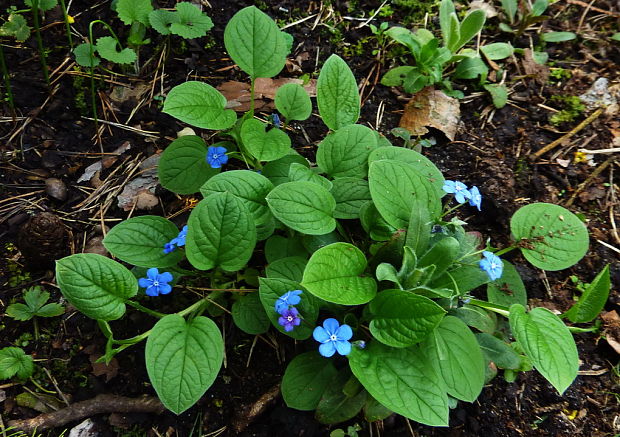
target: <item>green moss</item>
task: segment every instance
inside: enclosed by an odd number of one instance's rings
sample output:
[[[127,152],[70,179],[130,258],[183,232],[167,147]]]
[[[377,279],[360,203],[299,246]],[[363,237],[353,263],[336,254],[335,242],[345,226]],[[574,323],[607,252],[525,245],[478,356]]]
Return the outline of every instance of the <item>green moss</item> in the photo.
[[[438,9],[439,1],[437,0],[393,0],[392,4],[395,9],[403,12],[405,16],[402,25],[409,25],[413,23],[421,23],[427,13],[430,14]]]
[[[552,115],[549,120],[553,125],[557,126],[563,123],[568,123],[573,121],[581,115],[585,109],[585,107],[578,96],[553,96],[550,101],[562,108],[560,111]]]

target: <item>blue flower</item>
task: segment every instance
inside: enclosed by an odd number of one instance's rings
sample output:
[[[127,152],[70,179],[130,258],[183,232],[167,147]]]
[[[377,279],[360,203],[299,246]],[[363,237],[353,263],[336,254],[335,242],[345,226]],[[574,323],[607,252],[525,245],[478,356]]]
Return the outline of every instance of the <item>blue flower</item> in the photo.
[[[146,294],[153,297],[161,294],[164,295],[170,293],[173,287],[167,283],[173,280],[172,274],[168,272],[164,272],[160,274],[158,268],[151,268],[147,270],[147,278],[140,278],[138,281],[139,286],[146,289]]]
[[[468,190],[471,196],[469,200],[469,204],[476,207],[480,212],[481,208],[481,205],[482,197],[480,193],[478,188],[475,186],[473,186]]]
[[[299,304],[301,300],[300,294],[304,293],[300,290],[292,290],[294,291],[289,291],[278,298],[275,304],[275,311],[282,315],[284,311],[288,309],[290,306]]]
[[[501,259],[497,256],[491,252],[487,251],[483,251],[484,259],[480,260],[479,264],[480,268],[488,274],[489,278],[493,281],[500,278],[503,272],[503,263]]]
[[[341,355],[348,355],[351,351],[351,344],[348,340],[352,338],[353,333],[351,327],[345,324],[340,326],[338,321],[333,318],[328,318],[323,322],[323,326],[316,327],[313,332],[313,337],[316,341],[320,342],[319,351],[322,356],[327,357],[333,356],[336,351]]]
[[[176,249],[176,247],[180,247],[185,245],[186,237],[188,229],[188,225],[185,225],[176,237],[169,242],[164,245],[163,253],[167,254],[170,253]]]
[[[295,326],[299,326],[301,322],[301,318],[300,318],[298,310],[294,307],[290,307],[280,313],[281,317],[278,319],[278,323],[283,326],[285,331],[289,332],[293,330]]]
[[[466,200],[471,198],[471,193],[467,189],[466,185],[461,182],[457,181],[453,181],[445,180],[442,189],[447,193],[455,195],[455,199],[460,203],[464,203]]]
[[[225,147],[215,146],[209,146],[206,160],[212,168],[221,168],[224,163],[225,165],[228,161],[228,157],[226,154],[227,150]]]

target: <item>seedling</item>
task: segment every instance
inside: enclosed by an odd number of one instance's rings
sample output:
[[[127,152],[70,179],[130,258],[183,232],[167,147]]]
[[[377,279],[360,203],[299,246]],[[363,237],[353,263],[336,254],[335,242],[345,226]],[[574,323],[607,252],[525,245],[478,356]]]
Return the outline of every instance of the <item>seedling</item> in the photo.
[[[39,333],[37,317],[53,317],[58,316],[64,313],[64,307],[56,303],[47,303],[50,297],[49,293],[41,289],[41,287],[35,286],[24,292],[23,297],[26,304],[18,303],[14,303],[8,306],[6,312],[8,316],[20,321],[24,321],[33,320],[34,327],[35,339],[39,340]]]

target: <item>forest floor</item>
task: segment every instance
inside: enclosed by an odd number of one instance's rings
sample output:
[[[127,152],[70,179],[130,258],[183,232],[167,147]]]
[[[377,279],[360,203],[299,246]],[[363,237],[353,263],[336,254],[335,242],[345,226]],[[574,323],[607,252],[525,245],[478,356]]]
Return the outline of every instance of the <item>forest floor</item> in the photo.
[[[22,44],[2,39],[17,113],[14,119],[5,100],[0,107],[0,347],[18,346],[35,357],[37,369],[33,379],[23,384],[0,380],[0,421],[23,419],[104,393],[132,397],[154,394],[144,367],[143,343],[118,354],[109,366],[94,363],[104,350],[105,340],[94,321],[69,308],[62,316],[39,321],[37,339],[32,322],[18,322],[2,314],[10,303],[20,301],[23,290],[37,284],[50,292],[55,303],[62,298],[54,280],[53,259],[86,250],[102,253],[101,232],[128,217],[146,213],[162,215],[183,224],[192,205],[191,196],[177,196],[161,188],[119,205],[118,195],[143,170],[142,161],[162,152],[184,126],[161,111],[163,99],[170,88],[189,79],[206,81],[214,86],[245,79],[225,53],[222,30],[234,12],[253,3],[242,0],[210,0],[205,10],[216,24],[207,37],[188,41],[164,39],[152,32],[153,43],[141,49],[139,71],[98,69],[97,84],[100,133],[96,134],[90,106],[90,79],[84,69],[77,69],[69,50],[59,7],[46,14],[42,32],[52,86],[43,81],[35,37]],[[473,81],[456,83],[466,96],[460,103],[460,122],[451,127],[436,123],[428,132],[437,142],[423,151],[448,178],[479,187],[484,197],[483,213],[461,218],[500,247],[509,244],[509,218],[520,206],[537,201],[562,205],[583,217],[591,234],[590,248],[585,258],[572,269],[545,273],[528,265],[520,254],[511,252],[505,257],[516,265],[527,287],[530,303],[563,313],[578,295],[576,281],[589,282],[609,263],[613,287],[605,311],[611,314],[620,307],[619,171],[620,119],[617,106],[595,114],[596,106],[577,111],[573,120],[553,125],[549,118],[568,105],[566,97],[583,95],[600,78],[607,78],[611,92],[619,87],[620,43],[610,40],[620,21],[620,4],[611,0],[592,1],[560,0],[549,7],[548,18],[517,37],[498,30],[500,17],[489,18],[481,36],[482,42],[510,42],[521,49],[537,48],[550,54],[546,65],[534,64],[527,54],[512,56],[500,65],[510,92],[508,104],[499,110]],[[620,321],[609,315],[595,332],[575,334],[581,361],[579,376],[562,397],[536,372],[521,374],[513,384],[496,377],[473,404],[461,403],[450,414],[450,428],[428,428],[395,416],[369,425],[361,417],[331,428],[317,422],[311,413],[288,409],[277,395],[277,384],[299,345],[267,335],[254,337],[235,330],[231,318],[224,314],[219,321],[226,333],[226,367],[199,403],[182,414],[117,413],[92,416],[99,436],[325,436],[335,428],[357,427],[359,435],[468,436],[537,436],[610,437],[620,435],[620,355],[605,338],[620,340]],[[279,78],[316,77],[326,57],[336,52],[348,62],[359,83],[363,103],[360,121],[385,134],[395,145],[403,142],[392,134],[411,95],[379,84],[380,77],[391,67],[410,59],[380,45],[367,23],[426,27],[438,32],[437,4],[416,0],[282,1],[255,3],[294,36],[293,52]],[[89,21],[105,19],[123,39],[128,30],[110,9],[110,1],[72,1],[75,35],[87,35]],[[328,130],[316,115],[292,132],[294,147],[308,159]],[[141,314],[131,314],[114,327],[124,337],[136,335],[147,322]],[[577,40],[544,44],[540,31],[575,31]],[[265,403],[263,415],[253,418],[243,431],[236,431],[249,409],[258,399]],[[27,225],[40,212],[53,213],[63,225]],[[274,107],[267,91],[258,110],[270,115]],[[545,153],[535,153],[578,127],[583,127]],[[74,426],[75,422],[43,433],[56,437]],[[162,297],[162,307],[175,305],[172,297]],[[457,136],[451,142],[444,132],[455,128]],[[97,173],[87,170],[98,161],[103,164]],[[158,1],[160,7],[173,7],[173,1]],[[488,5],[500,12],[499,1]],[[227,84],[236,92],[240,84]]]

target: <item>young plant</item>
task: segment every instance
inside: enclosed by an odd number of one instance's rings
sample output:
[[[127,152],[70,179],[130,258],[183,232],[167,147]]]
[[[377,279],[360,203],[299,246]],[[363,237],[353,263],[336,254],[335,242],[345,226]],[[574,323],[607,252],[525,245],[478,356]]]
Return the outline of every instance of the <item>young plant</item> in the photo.
[[[47,303],[50,297],[49,293],[41,289],[41,287],[35,286],[24,292],[23,297],[26,304],[18,303],[13,303],[7,307],[6,314],[10,317],[20,321],[27,321],[33,319],[34,326],[35,338],[39,338],[38,322],[37,317],[53,317],[58,316],[64,313],[64,307],[56,303]]]
[[[25,354],[22,348],[14,347],[6,347],[1,349],[0,350],[0,380],[5,379],[9,379],[15,376],[21,380],[26,380],[31,376],[34,370],[34,362],[32,356]]]
[[[306,350],[290,361],[282,381],[283,398],[292,409],[315,410],[319,421],[332,424],[350,419],[363,409],[367,420],[380,420],[394,412],[431,426],[448,426],[449,405],[456,399],[473,402],[482,390],[490,361],[505,372],[506,379],[534,366],[562,394],[577,376],[578,354],[571,333],[558,317],[542,307],[526,311],[527,295],[516,268],[498,256],[518,248],[535,267],[556,271],[575,264],[589,248],[586,226],[565,208],[549,204],[524,205],[510,221],[514,244],[499,251],[482,242],[478,234],[466,232],[460,219],[447,217],[466,204],[481,211],[484,202],[478,188],[447,180],[423,154],[393,145],[378,133],[358,122],[361,102],[354,75],[343,60],[334,54],[324,64],[317,82],[317,104],[320,117],[331,131],[317,147],[315,168],[290,146],[290,140],[274,120],[271,130],[250,111],[240,118],[225,107],[226,99],[215,89],[203,82],[186,82],[170,90],[163,111],[197,128],[219,131],[219,141],[208,146],[200,136],[183,136],[172,142],[160,159],[159,175],[163,186],[179,194],[201,193],[203,199],[192,209],[186,226],[181,229],[165,218],[150,215],[132,218],[113,226],[103,243],[119,261],[135,266],[134,274],[121,263],[96,254],[75,254],[57,262],[56,278],[64,297],[86,316],[96,319],[108,340],[104,360],[146,338],[146,366],[151,383],[164,405],[178,415],[193,405],[216,379],[223,360],[224,344],[218,325],[204,313],[215,299],[221,307],[230,305],[234,322],[244,333],[261,334],[272,328],[297,341],[309,340]],[[251,78],[276,76],[283,67],[291,42],[269,17],[253,6],[237,12],[225,28],[225,43],[230,56]],[[160,295],[176,295],[191,286],[182,276],[205,282],[209,293],[188,307],[167,315],[137,302],[147,299],[156,306]],[[309,97],[301,87],[285,85],[276,93],[276,107],[287,120],[305,120],[312,112]],[[127,304],[158,319],[153,328],[131,339],[116,340],[109,323],[124,316]],[[237,278],[256,283],[248,263],[252,259],[261,271],[257,288],[244,290]],[[472,291],[486,284],[487,301]]]

